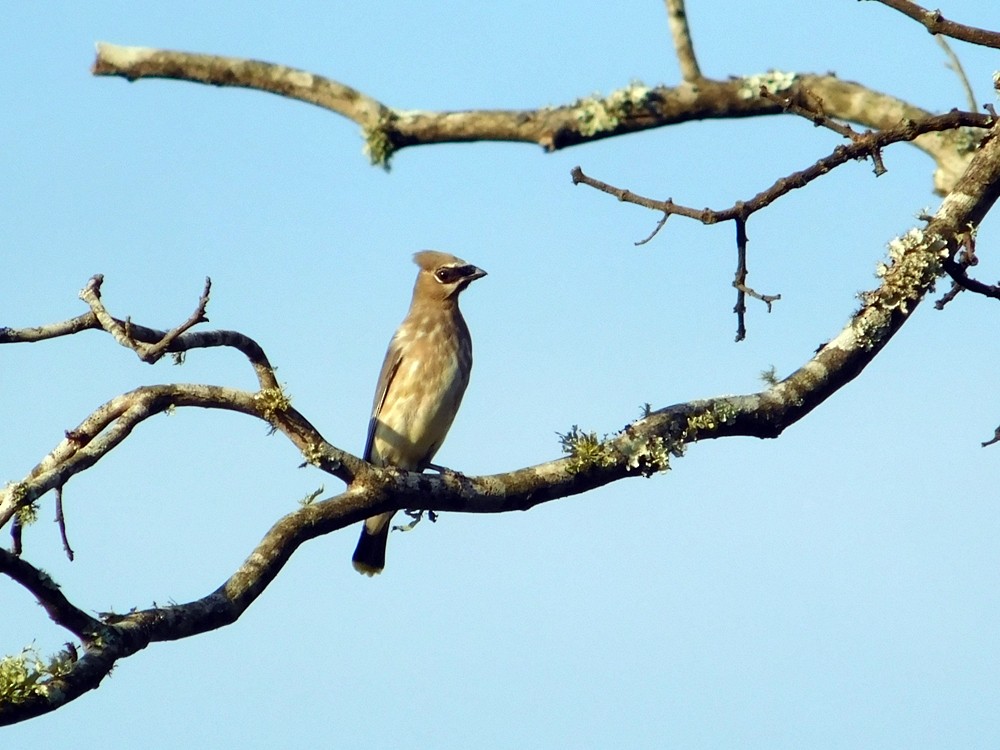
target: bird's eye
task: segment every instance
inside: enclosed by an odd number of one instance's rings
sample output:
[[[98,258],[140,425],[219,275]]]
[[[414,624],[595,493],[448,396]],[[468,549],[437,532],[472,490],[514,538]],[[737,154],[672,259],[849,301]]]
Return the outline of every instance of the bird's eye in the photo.
[[[442,267],[435,272],[436,279],[443,283],[450,283],[454,281],[462,275],[461,269],[454,267]]]

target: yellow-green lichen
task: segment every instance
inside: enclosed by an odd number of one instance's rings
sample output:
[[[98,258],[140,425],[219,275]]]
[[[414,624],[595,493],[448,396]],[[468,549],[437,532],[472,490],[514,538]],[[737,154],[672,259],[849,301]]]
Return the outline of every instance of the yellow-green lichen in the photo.
[[[903,236],[895,238],[888,243],[888,262],[879,262],[876,268],[876,275],[882,279],[882,284],[876,291],[868,293],[865,299],[867,303],[887,311],[899,310],[905,314],[909,312],[910,304],[918,301],[942,273],[942,261],[947,255],[947,245],[942,238],[928,235],[920,228],[912,228]]]
[[[291,405],[290,399],[284,392],[282,388],[270,388],[259,391],[254,397],[258,410],[262,417],[268,421],[273,423],[279,414],[287,410]]]
[[[667,472],[670,468],[670,450],[667,442],[661,435],[643,439],[629,436],[619,442],[626,459],[626,465],[629,470],[638,469],[647,476],[657,472]]]
[[[956,150],[962,154],[970,154],[976,150],[982,141],[984,131],[978,128],[962,127],[952,131]]]
[[[698,413],[688,417],[686,427],[682,434],[682,443],[693,442],[704,434],[716,431],[720,425],[731,423],[736,415],[736,409],[728,402],[722,401]]]
[[[362,130],[364,141],[363,151],[373,166],[381,166],[385,171],[389,171],[391,159],[395,149],[386,127],[385,119],[380,119],[376,125],[370,127],[366,126]]]
[[[613,91],[606,98],[597,93],[588,98],[577,101],[574,105],[580,133],[586,137],[614,130],[623,120],[649,107],[652,89],[639,82],[632,82],[626,87]]]
[[[875,307],[870,307],[861,315],[855,319],[853,326],[855,334],[863,349],[869,350],[884,339],[890,323],[890,316],[888,311]]]
[[[23,503],[27,497],[28,491],[27,483],[23,482],[9,483],[5,486],[4,491],[9,494],[12,503],[16,505]]]
[[[321,446],[320,444],[313,442],[309,442],[307,446],[302,452],[307,464],[310,464],[316,466],[320,466],[326,454],[325,450]]]
[[[570,457],[568,471],[573,474],[579,473],[593,467],[605,468],[614,465],[616,461],[614,449],[608,444],[607,436],[603,439],[598,439],[596,432],[584,432],[576,424],[565,434],[557,433],[563,452]]]
[[[34,647],[25,647],[19,655],[0,657],[0,704],[18,704],[39,696],[51,698],[58,689],[52,681],[65,676],[72,668],[73,660],[69,652],[60,652],[47,661],[43,659]]]
[[[316,490],[310,493],[298,501],[300,505],[307,506],[313,504],[317,497],[319,497],[325,491],[323,485]]]
[[[771,70],[766,72],[745,77],[741,80],[738,95],[743,99],[749,100],[760,96],[761,87],[766,88],[768,92],[773,94],[789,89],[796,81],[797,77],[795,73]]]
[[[36,502],[31,502],[21,506],[17,511],[16,516],[17,522],[23,527],[33,524],[38,520],[38,506]]]
[[[764,370],[759,373],[759,378],[765,383],[770,386],[774,386],[778,384],[779,380],[775,366],[771,365],[768,369]]]

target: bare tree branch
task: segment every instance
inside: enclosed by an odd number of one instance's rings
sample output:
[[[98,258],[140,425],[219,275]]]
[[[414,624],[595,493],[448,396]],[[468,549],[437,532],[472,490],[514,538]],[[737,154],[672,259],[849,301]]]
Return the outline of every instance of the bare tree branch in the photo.
[[[251,88],[293,98],[331,110],[368,128],[374,128],[391,113],[383,104],[357,90],[333,80],[292,68],[254,60],[97,43],[97,56],[92,72],[96,75],[119,75],[131,81],[149,77],[185,80],[211,85]]]
[[[199,323],[207,321],[206,310],[211,288],[211,280],[207,277],[205,286],[197,307],[188,320],[163,335],[161,339],[152,345],[147,344],[133,337],[131,320],[127,319],[123,324],[111,316],[106,310],[101,300],[100,290],[103,283],[103,275],[98,275],[93,277],[80,293],[80,298],[88,304],[103,328],[123,346],[134,350],[144,362],[152,364],[158,361],[180,335]]]
[[[373,466],[328,443],[282,392],[266,355],[256,342],[234,331],[194,332],[189,329],[206,320],[209,281],[192,316],[166,333],[111,316],[99,296],[103,277],[95,276],[80,295],[91,307],[89,314],[49,326],[0,330],[0,343],[31,342],[98,328],[151,364],[168,352],[232,345],[249,357],[261,388],[255,393],[206,384],[142,386],[108,401],[79,424],[20,481],[0,489],[0,527],[53,489],[59,506],[65,482],[105,457],[149,417],[175,407],[233,410],[265,421],[294,444],[307,462],[344,481],[346,490],[330,498],[308,502],[276,523],[223,585],[194,601],[93,617],[71,601],[44,572],[13,554],[0,549],[0,571],[33,594],[51,618],[82,641],[82,657],[74,646],[25,701],[0,703],[0,726],[49,712],[97,687],[118,662],[156,642],[187,637],[234,623],[267,587],[301,544],[381,512],[404,509],[490,513],[524,510],[627,478],[665,471],[690,443],[729,436],[776,437],[853,379],[879,354],[944,272],[958,282],[972,283],[965,271],[975,261],[970,235],[1000,196],[1000,144],[995,117],[955,112],[936,118],[895,99],[831,77],[772,73],[722,82],[701,79],[681,0],[665,0],[686,85],[675,88],[632,85],[606,96],[584,99],[562,107],[519,111],[424,112],[395,110],[346,85],[305,72],[261,62],[100,44],[94,74],[185,79],[206,84],[255,88],[323,106],[362,125],[372,161],[386,165],[393,152],[408,145],[463,140],[513,140],[539,143],[548,150],[692,119],[796,113],[851,139],[829,156],[726,211],[698,210],[645,198],[589,178],[577,167],[572,177],[624,199],[663,212],[648,242],[674,212],[708,223],[733,219],[737,232],[738,265],[734,281],[740,332],[744,333],[745,296],[753,296],[769,304],[778,297],[759,294],[747,285],[746,218],[786,193],[850,159],[871,158],[883,170],[880,149],[899,140],[912,141],[937,159],[936,187],[947,194],[935,215],[890,244],[889,261],[879,266],[880,285],[861,296],[861,306],[844,329],[792,374],[757,393],[692,401],[651,411],[604,440],[574,431],[562,437],[566,457],[504,473],[475,477],[451,473],[429,475]],[[859,134],[832,118],[881,129]],[[989,136],[959,131],[959,127],[993,128]]]
[[[794,102],[781,102],[791,111],[812,121],[817,125],[823,125],[851,139],[850,145],[837,147],[831,155],[823,158],[810,167],[780,179],[770,187],[747,201],[738,201],[730,208],[719,210],[693,208],[676,204],[671,198],[663,201],[642,196],[586,175],[578,165],[570,172],[574,184],[584,184],[614,196],[619,200],[662,212],[663,216],[649,236],[636,244],[643,244],[651,240],[661,229],[670,215],[677,214],[709,224],[734,220],[736,226],[738,265],[733,285],[738,291],[734,312],[737,316],[736,342],[746,338],[745,314],[746,310],[745,297],[749,295],[766,303],[769,313],[772,302],[780,300],[781,296],[760,294],[747,285],[746,240],[746,221],[750,215],[762,209],[793,189],[800,188],[850,160],[871,156],[875,162],[876,177],[885,171],[881,156],[881,148],[896,142],[911,140],[925,133],[972,123],[984,126],[995,125],[996,120],[993,116],[953,111],[945,115],[930,117],[918,122],[905,122],[895,127],[876,132],[858,133],[852,129],[832,123],[821,111],[809,110]],[[961,268],[955,269],[953,264],[945,268],[958,285],[992,296],[990,287],[970,279]],[[958,292],[954,289],[935,304],[939,310]],[[761,91],[764,97],[778,99],[766,91]]]
[[[235,86],[273,93],[327,108],[361,125],[366,138],[365,150],[374,163],[386,166],[395,152],[408,146],[446,142],[509,141],[535,143],[550,151],[629,133],[697,120],[775,115],[784,112],[781,106],[759,95],[763,84],[771,94],[784,94],[795,101],[802,97],[822,100],[827,115],[873,128],[887,129],[904,121],[925,119],[932,114],[893,97],[829,75],[772,72],[718,81],[700,78],[697,86],[655,87],[631,84],[602,97],[587,97],[566,105],[524,110],[475,110],[444,112],[395,109],[339,82],[304,71],[259,61],[99,43],[93,70],[94,75],[117,76],[133,81],[145,78],[169,78],[217,86]],[[976,138],[960,131],[919,136],[912,143],[935,159],[938,166],[934,178],[935,190],[944,195],[967,167]]]
[[[63,489],[61,486],[56,488],[55,492],[56,496],[56,522],[59,529],[64,551],[71,562],[74,558],[74,552],[69,544],[63,507]]]
[[[955,72],[966,94],[966,98],[969,109],[973,111],[979,109],[979,104],[972,87],[959,58],[943,36],[939,35],[935,35],[935,39],[945,53],[949,60],[948,67]]]
[[[0,572],[6,575],[29,591],[45,609],[52,621],[82,639],[87,640],[102,629],[102,623],[85,612],[71,604],[54,581],[45,573],[10,552],[0,548]]]
[[[746,281],[748,273],[747,258],[747,247],[748,237],[746,231],[746,214],[740,213],[735,220],[737,253],[738,262],[733,285],[737,290],[737,301],[734,308],[738,321],[737,326],[736,343],[745,340],[746,336],[745,314],[746,310],[745,297],[750,296],[765,303],[769,313],[771,309],[772,303],[781,299],[781,295],[763,295],[746,285]]]
[[[702,76],[695,54],[687,18],[684,0],[665,0],[669,25],[683,80],[689,83],[693,83],[701,80]]]
[[[1000,300],[1000,285],[992,284],[988,284],[969,277],[964,266],[949,259],[945,259],[943,266],[944,270],[959,288],[987,297]]]
[[[246,356],[253,368],[262,389],[274,389],[279,387],[273,368],[263,350],[253,339],[239,332],[224,330],[173,335],[180,327],[168,332],[150,328],[108,315],[103,303],[99,303],[103,322],[94,311],[66,321],[40,326],[17,329],[0,326],[0,344],[21,343],[32,343],[74,334],[87,330],[102,330],[108,332],[122,345],[137,352],[142,360],[142,353],[136,349],[137,342],[160,346],[166,341],[165,352],[179,354],[196,349],[220,347],[232,347]],[[80,294],[85,294],[94,280]]]
[[[982,442],[981,445],[984,448],[995,444],[1000,443],[1000,426],[998,426],[995,431],[994,436],[990,440]]]
[[[828,116],[824,111],[822,100],[807,93],[799,101],[779,93],[772,93],[766,86],[762,86],[759,93],[762,98],[774,101],[782,106],[783,110],[807,119],[816,126],[826,128],[838,134],[847,139],[854,140],[859,137],[859,133],[846,124],[837,121]]]
[[[621,201],[635,204],[670,215],[675,214],[710,224],[735,220],[741,215],[750,216],[795,189],[803,187],[849,161],[866,158],[874,152],[894,143],[913,140],[921,135],[964,126],[989,127],[995,122],[992,116],[954,110],[944,115],[930,116],[918,121],[907,121],[884,130],[853,135],[853,143],[837,146],[830,155],[822,158],[811,166],[777,180],[773,185],[747,200],[741,201],[726,209],[697,208],[680,205],[671,200],[658,200],[639,195],[629,190],[613,186],[584,174],[579,166],[570,171],[574,184],[584,184],[617,197]]]
[[[942,258],[954,252],[971,225],[976,227],[1000,195],[1000,138],[987,139],[962,180],[923,229],[914,229],[890,244],[890,262],[880,269],[881,286],[861,296],[864,304],[838,336],[819,349],[800,369],[759,393],[689,402],[651,412],[616,435],[600,441],[565,440],[570,456],[508,473],[472,478],[456,474],[425,475],[388,468],[378,469],[345,455],[356,464],[343,494],[306,505],[278,521],[243,564],[217,591],[190,603],[105,616],[103,623],[83,614],[36,570],[9,553],[0,554],[0,571],[28,587],[58,621],[84,640],[85,654],[28,701],[0,706],[0,725],[48,712],[98,685],[116,661],[146,647],[151,642],[181,638],[232,623],[265,588],[301,543],[379,512],[410,507],[427,510],[490,513],[523,510],[632,476],[645,476],[668,468],[671,456],[681,455],[690,442],[736,435],[774,437],[799,420],[860,373],[905,322],[942,272]],[[137,391],[131,400],[151,399],[145,410],[163,407],[157,398],[177,404],[230,408],[260,415],[252,395],[203,386],[160,386]],[[295,441],[283,418],[271,413],[271,422]],[[30,482],[43,482],[43,473],[33,472]],[[52,457],[42,463],[53,472]],[[67,449],[66,466],[75,459]],[[124,408],[109,409],[124,417]]]
[[[71,477],[91,467],[124,440],[138,424],[173,407],[197,407],[235,411],[265,420],[298,447],[308,462],[349,483],[368,465],[360,459],[327,443],[320,434],[287,400],[279,391],[263,390],[255,394],[221,386],[186,384],[171,384],[141,387],[112,399],[94,412],[71,432],[22,480],[0,489],[0,527],[6,524],[20,508],[26,507],[50,491],[65,484]]]
[[[937,35],[941,35],[978,45],[1000,49],[1000,32],[995,32],[957,23],[946,19],[939,10],[930,11],[908,0],[876,0],[881,3],[900,12],[925,26],[930,33]]]

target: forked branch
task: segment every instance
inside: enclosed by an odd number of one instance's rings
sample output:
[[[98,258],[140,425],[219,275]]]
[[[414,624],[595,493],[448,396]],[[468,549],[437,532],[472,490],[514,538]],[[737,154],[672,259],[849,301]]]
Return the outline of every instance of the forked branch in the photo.
[[[265,589],[302,543],[380,512],[407,508],[483,513],[523,510],[624,479],[662,471],[693,442],[731,436],[776,437],[858,375],[903,325],[943,272],[952,272],[959,248],[1000,196],[1000,138],[985,139],[955,130],[930,139],[930,128],[911,137],[938,161],[936,186],[947,195],[934,217],[890,244],[890,259],[879,268],[879,287],[863,295],[861,307],[845,328],[794,372],[757,393],[699,400],[650,411],[615,435],[601,439],[576,432],[563,438],[566,457],[492,476],[426,475],[372,466],[326,442],[312,424],[288,403],[259,344],[234,331],[196,332],[190,329],[205,321],[208,285],[190,319],[165,332],[111,316],[101,302],[99,277],[84,292],[91,311],[70,321],[28,329],[0,329],[0,343],[39,341],[93,329],[105,331],[148,362],[195,349],[231,345],[245,354],[253,366],[261,389],[254,393],[212,385],[160,385],[139,387],[104,404],[65,437],[24,479],[0,490],[0,526],[108,454],[153,413],[190,406],[236,411],[267,422],[294,444],[307,462],[346,482],[346,490],[330,498],[309,502],[276,522],[244,562],[218,589],[190,602],[95,617],[73,602],[39,567],[0,549],[0,572],[32,593],[55,622],[81,641],[82,654],[72,646],[29,695],[0,703],[0,724],[8,724],[54,710],[99,685],[118,661],[158,641],[179,639],[234,623]],[[163,77],[259,89],[324,106],[362,125],[371,159],[385,165],[394,151],[407,145],[462,140],[516,140],[538,143],[548,150],[692,119],[777,114],[822,101],[822,115],[886,130],[932,119],[902,102],[831,77],[771,74],[715,82],[701,78],[685,26],[673,35],[687,85],[675,88],[632,85],[605,97],[594,97],[563,106],[520,111],[418,112],[395,110],[346,85],[305,72],[261,62],[100,44],[94,73],[128,78]],[[772,196],[734,204],[732,216],[657,202],[664,219],[675,212],[705,221],[733,220],[737,226],[739,307],[747,294],[771,301],[746,285],[746,217],[788,191],[824,172],[821,159],[815,176],[793,174]],[[840,159],[879,157],[879,134],[862,134],[833,154]],[[607,185],[608,192],[644,205],[640,197]],[[959,123],[997,130],[992,118]],[[668,8],[683,21],[683,4],[667,0]],[[591,180],[576,169],[574,179]]]
[[[697,87],[687,84],[676,87],[629,84],[605,96],[584,97],[568,104],[517,110],[432,111],[394,108],[346,84],[309,72],[260,61],[183,52],[99,43],[93,69],[94,75],[117,76],[133,81],[149,78],[177,79],[208,85],[256,89],[320,106],[356,122],[364,130],[365,151],[374,163],[387,167],[394,153],[408,146],[448,142],[511,141],[539,144],[548,152],[615,136],[696,120],[776,115],[785,111],[781,105],[760,96],[760,86],[795,99],[805,94],[822,99],[827,115],[873,128],[889,128],[903,121],[924,119],[932,114],[888,95],[827,75],[770,72],[720,80],[699,78]],[[935,189],[944,195],[968,166],[970,135],[944,132],[937,136],[920,136],[912,142],[936,160]]]
[[[372,467],[328,445],[321,452],[350,466],[347,491],[334,497],[310,503],[279,520],[244,563],[218,590],[189,603],[93,618],[74,605],[34,567],[8,553],[0,554],[0,571],[29,588],[55,619],[80,637],[85,653],[77,660],[65,660],[37,692],[20,702],[0,704],[0,724],[18,721],[50,711],[96,687],[117,661],[157,641],[181,638],[233,623],[264,589],[301,543],[379,512],[403,508],[484,513],[523,510],[545,502],[576,495],[621,479],[667,470],[672,457],[682,455],[688,443],[735,435],[775,437],[857,376],[902,326],[942,272],[942,259],[953,255],[969,227],[976,227],[1000,196],[1000,138],[987,139],[959,184],[922,229],[914,229],[890,245],[890,260],[880,269],[881,285],[862,296],[862,306],[839,335],[818,350],[800,369],[758,393],[683,403],[650,412],[615,435],[602,440],[578,435],[563,441],[569,456],[542,464],[492,476],[428,475]],[[199,406],[234,408],[261,416],[260,405],[252,405],[255,394],[237,394],[210,405],[197,386],[171,394],[170,402],[181,405],[186,395]],[[289,429],[291,408],[287,404],[271,414],[272,423],[297,444],[295,431]],[[177,386],[161,386],[145,394],[154,398]],[[62,457],[52,456],[44,462],[53,470]],[[34,474],[20,484],[21,489],[41,478]],[[64,464],[74,460],[69,448]]]
[[[745,317],[746,309],[745,297],[749,295],[764,302],[770,312],[772,302],[780,300],[780,295],[760,294],[747,285],[746,224],[748,218],[793,190],[804,186],[851,160],[873,158],[876,176],[885,172],[881,153],[883,148],[895,143],[912,140],[924,134],[963,127],[992,127],[997,122],[994,116],[954,110],[946,115],[928,117],[916,122],[904,122],[885,130],[860,133],[829,119],[820,107],[807,108],[800,103],[762,90],[762,97],[772,99],[788,110],[849,139],[850,143],[837,146],[831,154],[820,159],[811,166],[782,178],[747,201],[740,200],[727,209],[696,208],[677,204],[670,198],[663,200],[646,197],[586,175],[579,166],[572,168],[571,175],[574,184],[583,184],[614,196],[619,200],[661,212],[662,216],[649,236],[635,244],[646,244],[659,232],[671,215],[679,215],[697,220],[705,224],[732,221],[736,223],[737,269],[733,284],[737,290],[737,301],[734,310],[737,316],[736,341],[743,341],[746,335]]]

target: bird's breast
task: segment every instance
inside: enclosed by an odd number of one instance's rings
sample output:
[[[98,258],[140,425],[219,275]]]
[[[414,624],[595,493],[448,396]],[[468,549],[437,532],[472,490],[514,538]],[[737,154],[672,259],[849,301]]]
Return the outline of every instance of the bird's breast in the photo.
[[[446,322],[413,326],[408,330],[404,327],[399,332],[400,362],[377,418],[373,446],[373,457],[382,463],[413,470],[431,460],[443,441],[456,415],[467,385],[471,368],[471,346],[466,335],[463,339],[460,328]]]

